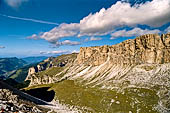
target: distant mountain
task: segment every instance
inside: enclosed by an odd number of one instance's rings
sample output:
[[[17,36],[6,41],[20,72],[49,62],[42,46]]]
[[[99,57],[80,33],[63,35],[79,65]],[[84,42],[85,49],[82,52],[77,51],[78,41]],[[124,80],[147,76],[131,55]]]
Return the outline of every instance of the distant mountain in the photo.
[[[19,59],[15,57],[10,57],[12,58],[0,58],[0,76],[6,76],[10,74],[10,73],[14,73],[12,72],[26,65],[27,63],[27,62],[21,59]]]
[[[21,59],[25,61],[29,64],[31,64],[40,62],[48,58],[49,57],[43,56],[39,56],[37,57],[26,57]]]

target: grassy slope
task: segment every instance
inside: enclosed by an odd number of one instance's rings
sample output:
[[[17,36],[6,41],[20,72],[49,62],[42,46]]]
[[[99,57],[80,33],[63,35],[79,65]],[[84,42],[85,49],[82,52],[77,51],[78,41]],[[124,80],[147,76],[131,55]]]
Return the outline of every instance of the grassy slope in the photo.
[[[55,99],[59,100],[61,103],[66,104],[72,106],[78,106],[82,109],[83,108],[84,112],[91,112],[114,113],[129,113],[130,110],[134,113],[138,111],[140,111],[137,113],[157,113],[153,108],[157,105],[158,99],[157,95],[156,97],[156,92],[152,90],[140,88],[133,88],[124,90],[124,92],[118,92],[114,90],[107,90],[96,88],[91,88],[76,84],[74,81],[68,80],[64,80],[64,81],[57,83],[53,84],[41,85],[35,87],[31,87],[30,89],[34,88],[45,87],[52,87],[48,90],[53,90],[57,93]]]

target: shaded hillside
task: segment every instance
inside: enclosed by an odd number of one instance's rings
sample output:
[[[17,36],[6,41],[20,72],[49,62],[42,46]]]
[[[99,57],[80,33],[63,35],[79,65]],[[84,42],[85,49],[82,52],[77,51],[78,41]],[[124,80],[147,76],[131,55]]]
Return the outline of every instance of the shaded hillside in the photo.
[[[8,76],[11,72],[12,74],[12,71],[16,70],[26,65],[28,63],[23,60],[19,59],[15,57],[12,58],[0,58],[0,76],[3,76],[1,75]]]

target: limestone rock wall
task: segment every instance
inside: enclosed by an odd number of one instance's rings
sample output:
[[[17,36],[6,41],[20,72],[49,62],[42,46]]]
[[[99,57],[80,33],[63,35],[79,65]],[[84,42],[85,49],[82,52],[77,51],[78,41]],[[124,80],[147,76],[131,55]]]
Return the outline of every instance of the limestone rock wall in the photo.
[[[164,34],[160,36],[157,34],[149,34],[138,37],[134,39],[127,40],[121,43],[115,45],[109,46],[91,47],[81,47],[80,49],[80,53],[78,54],[77,61],[80,64],[94,65],[94,66],[103,64],[109,57],[110,62],[114,64],[125,64],[123,65],[130,64],[141,64],[145,63],[158,64],[166,63],[170,62],[170,33],[168,34]]]

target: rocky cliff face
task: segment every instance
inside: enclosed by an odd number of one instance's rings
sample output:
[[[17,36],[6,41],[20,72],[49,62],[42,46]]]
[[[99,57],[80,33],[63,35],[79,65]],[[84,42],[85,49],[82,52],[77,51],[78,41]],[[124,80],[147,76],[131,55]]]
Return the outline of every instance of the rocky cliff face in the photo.
[[[137,84],[142,86],[150,84],[155,84],[159,85],[166,84],[170,87],[170,84],[168,80],[170,77],[168,76],[169,74],[170,58],[170,34],[164,34],[160,36],[156,34],[147,34],[149,35],[145,35],[135,38],[136,39],[127,40],[121,43],[114,45],[110,46],[90,47],[86,47],[80,48],[80,53],[79,53],[75,62],[74,66],[70,67],[70,68],[65,76],[71,79],[77,79],[88,84],[97,85],[102,85],[102,86],[107,84],[107,86],[111,85],[112,87],[116,85],[116,86],[120,86],[120,84],[122,84],[126,81],[130,82],[131,85],[135,85]]]
[[[120,65],[121,64],[127,65],[128,64],[142,64],[146,63],[157,64],[161,64],[170,62],[170,34],[163,35],[159,36],[160,35],[147,34],[149,35],[145,35],[135,38],[137,39],[131,40],[127,40],[121,43],[114,45],[110,46],[90,47],[84,47],[80,48],[80,52],[77,58],[77,60],[79,64],[83,64],[86,63],[87,65],[91,65],[97,66],[102,64],[107,61],[107,59],[108,57],[111,63]]]

